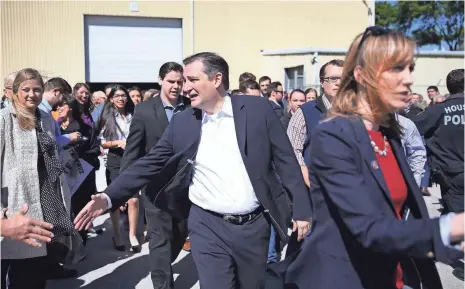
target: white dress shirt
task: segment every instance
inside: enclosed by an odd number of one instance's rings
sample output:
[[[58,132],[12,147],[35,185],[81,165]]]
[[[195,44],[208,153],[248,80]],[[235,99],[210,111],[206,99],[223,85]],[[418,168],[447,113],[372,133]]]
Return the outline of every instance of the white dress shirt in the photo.
[[[201,130],[201,137],[193,169],[193,177],[189,192],[189,197],[192,203],[204,209],[222,214],[246,214],[255,210],[259,204],[241,156],[237,139],[231,100],[229,96],[225,96],[223,107],[219,113],[214,115],[203,114]]]
[[[242,158],[237,140],[231,100],[229,96],[225,96],[223,107],[219,113],[214,115],[203,114],[201,130],[201,137],[193,168],[193,176],[189,191],[189,197],[192,203],[206,210],[222,214],[246,214],[252,212],[260,206],[251,183]],[[108,203],[108,209],[112,206],[110,198],[106,194],[102,194]]]

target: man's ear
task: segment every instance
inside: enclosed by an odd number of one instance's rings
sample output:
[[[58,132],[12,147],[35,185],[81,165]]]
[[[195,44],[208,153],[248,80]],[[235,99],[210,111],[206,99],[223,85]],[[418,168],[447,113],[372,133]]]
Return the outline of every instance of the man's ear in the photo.
[[[215,73],[217,74],[212,77],[215,79],[213,79],[215,87],[215,88],[219,88],[222,83],[223,76],[222,73],[218,72],[219,73]]]

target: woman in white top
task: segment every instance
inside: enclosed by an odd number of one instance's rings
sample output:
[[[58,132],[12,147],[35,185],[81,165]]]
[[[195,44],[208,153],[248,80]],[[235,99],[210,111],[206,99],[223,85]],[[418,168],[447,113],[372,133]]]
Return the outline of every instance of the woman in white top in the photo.
[[[108,153],[106,173],[108,185],[118,176],[121,162],[124,152],[134,109],[134,104],[129,96],[127,89],[123,86],[119,85],[115,85],[109,93],[109,97],[106,103],[98,124],[98,131],[100,131],[101,144],[104,149],[108,149]],[[136,231],[138,218],[139,206],[138,198],[136,197],[129,200],[127,204],[129,224],[129,237],[132,251],[136,252],[140,252],[141,248],[136,236]],[[113,241],[115,249],[121,251],[125,250],[121,236],[119,222],[120,216],[120,212],[117,210],[110,213],[114,231]],[[121,210],[126,209],[122,207]]]

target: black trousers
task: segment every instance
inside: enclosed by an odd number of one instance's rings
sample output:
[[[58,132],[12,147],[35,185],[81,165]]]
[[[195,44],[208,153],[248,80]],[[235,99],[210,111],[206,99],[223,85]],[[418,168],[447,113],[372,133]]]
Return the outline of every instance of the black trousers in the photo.
[[[263,288],[266,267],[270,234],[270,225],[262,213],[253,219],[241,225],[235,225],[224,220],[219,216],[210,213],[193,204],[188,219],[188,224],[192,255],[198,271],[201,289],[254,289]]]
[[[47,267],[47,262],[46,257],[35,257],[37,258],[21,259],[1,259],[1,288],[7,288],[6,278],[8,277],[9,289],[45,289],[47,276],[45,271]]]
[[[455,213],[460,213],[464,211],[464,173],[448,176],[444,179],[444,181],[439,182],[439,184],[441,189],[441,193],[444,206],[444,213],[454,212]]]
[[[144,203],[147,226],[147,235],[149,239],[149,257],[150,263],[152,284],[154,289],[174,289],[174,281],[171,263],[174,262],[182,249],[187,237],[187,220],[176,220],[168,213],[158,208],[149,200],[145,194],[141,194],[141,199]]]

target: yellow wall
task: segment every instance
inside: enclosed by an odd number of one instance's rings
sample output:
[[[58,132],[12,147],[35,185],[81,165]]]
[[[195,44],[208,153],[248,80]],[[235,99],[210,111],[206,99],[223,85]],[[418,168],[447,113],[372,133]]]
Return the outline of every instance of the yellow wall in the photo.
[[[264,1],[205,1],[195,0],[194,5],[194,52],[209,51],[217,52],[225,58],[230,65],[230,76],[231,88],[236,87],[239,74],[245,71],[253,72],[257,77],[264,75],[276,75],[276,71],[270,71],[264,62],[260,50],[266,49],[309,47],[346,48],[355,35],[363,30],[368,22],[367,9],[361,1]],[[190,26],[191,1],[166,1],[135,1],[139,6],[139,12],[130,12],[130,1],[0,1],[1,9],[1,79],[10,72],[29,67],[38,68],[46,77],[59,76],[64,77],[72,84],[85,79],[84,15],[135,16],[177,18],[183,18],[183,34],[184,56],[192,53]]]
[[[190,7],[188,1],[136,1],[139,5],[139,12],[130,12],[129,1],[0,1],[1,9],[1,44],[2,48],[1,71],[1,79],[10,72],[19,70],[26,67],[32,67],[37,69],[47,77],[59,76],[68,80],[71,85],[85,80],[84,15],[138,16],[152,17],[183,18],[184,55],[189,55],[191,51],[190,30]],[[153,69],[158,71],[158,67]]]
[[[268,73],[270,77],[273,81],[279,81],[284,84],[284,72],[285,68],[289,68],[304,65],[305,80],[306,87],[315,86],[319,86],[319,71],[321,67],[326,63],[334,59],[339,59],[343,60],[345,57],[345,55],[332,54],[330,55],[319,55],[317,63],[312,63],[313,55],[311,54],[301,54],[299,55],[283,55],[267,56],[263,56],[263,67],[265,71],[269,71],[271,73]]]
[[[426,98],[426,91],[428,86],[433,85],[438,86],[440,93],[444,94],[448,93],[446,86],[446,77],[450,70],[464,68],[464,56],[419,56],[416,60],[415,70],[413,74],[414,80],[414,84],[411,91],[422,94]],[[284,84],[284,70],[287,68],[304,65],[305,79],[306,87],[314,86],[315,82],[315,72],[318,77],[320,67],[332,59],[344,59],[346,55],[318,55],[318,64],[312,64],[313,54],[302,54],[298,55],[283,55],[263,56],[263,68],[270,72],[269,75],[273,80],[280,81]]]
[[[264,61],[260,50],[303,47],[347,48],[357,33],[361,33],[368,23],[367,9],[361,1],[243,1],[201,1],[195,3],[195,51],[214,51],[219,53],[229,62],[231,88],[237,88],[239,75],[243,72],[247,71],[255,74],[258,78],[263,75],[269,75],[272,79],[283,78],[283,72],[271,71]]]
[[[428,86],[434,85],[438,86],[440,93],[444,94],[448,93],[446,86],[446,77],[449,72],[454,69],[464,69],[464,57],[443,57],[421,56],[416,59],[415,71],[413,75],[414,79],[414,84],[411,91],[421,94],[425,99],[427,95],[426,91]]]

